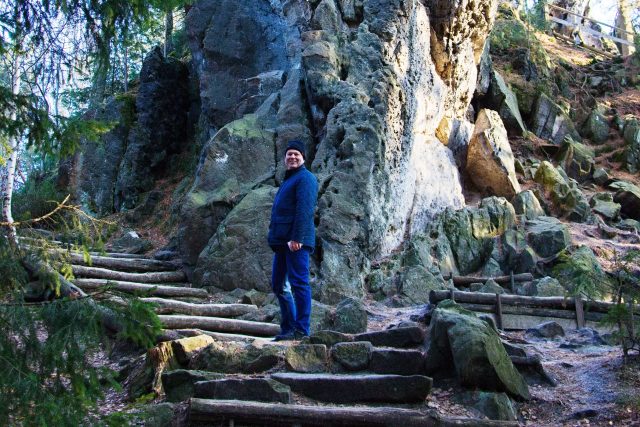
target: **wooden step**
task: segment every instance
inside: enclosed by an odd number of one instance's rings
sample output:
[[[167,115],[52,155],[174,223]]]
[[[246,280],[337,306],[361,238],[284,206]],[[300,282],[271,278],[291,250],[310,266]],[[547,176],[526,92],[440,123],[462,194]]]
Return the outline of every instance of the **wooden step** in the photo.
[[[195,316],[224,317],[235,317],[259,310],[257,306],[249,304],[221,304],[191,303],[172,299],[152,297],[153,298],[142,298],[143,301],[153,303],[159,305],[155,313],[162,314],[181,314]]]
[[[128,258],[92,255],[90,258],[90,265],[86,262],[83,254],[71,251],[70,256],[71,264],[94,267],[102,267],[114,270],[132,272],[148,272],[171,271],[179,270],[181,267],[173,263],[144,258]]]
[[[171,286],[159,284],[147,283],[141,283],[121,281],[116,281],[101,279],[74,279],[72,282],[77,286],[84,290],[97,290],[109,287],[115,290],[127,293],[144,293],[155,296],[164,297],[185,297],[208,298],[209,294],[206,290],[199,288],[193,288],[182,286]]]
[[[182,282],[186,280],[186,274],[182,271],[149,272],[145,273],[136,273],[122,272],[103,268],[93,267],[89,267],[73,265],[72,270],[75,277],[103,279],[142,283],[155,283],[178,282]]]
[[[250,335],[263,336],[276,336],[280,331],[280,326],[275,324],[243,320],[198,316],[174,315],[160,315],[159,317],[164,327],[168,329],[190,329],[195,328],[215,332],[227,332]]]
[[[331,427],[335,426],[366,427],[398,426],[407,427],[447,427],[451,426],[484,427],[518,427],[518,422],[498,421],[467,418],[448,418],[440,417],[432,411],[423,411],[390,407],[346,407],[299,405],[267,403],[233,400],[215,400],[192,398],[189,403],[188,417],[190,426],[234,425],[236,423],[247,426],[314,426]]]
[[[335,403],[373,402],[384,403],[406,403],[423,402],[431,390],[432,378],[420,375],[403,376],[397,375],[377,375],[373,374],[351,375],[325,374],[276,373],[270,377],[291,387],[292,391],[320,401]]]

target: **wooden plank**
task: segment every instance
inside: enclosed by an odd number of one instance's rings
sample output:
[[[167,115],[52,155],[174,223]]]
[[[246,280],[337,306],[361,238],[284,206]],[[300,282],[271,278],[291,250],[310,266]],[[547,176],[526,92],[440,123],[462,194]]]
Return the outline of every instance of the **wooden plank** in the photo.
[[[462,286],[469,285],[473,283],[484,283],[491,279],[498,283],[505,284],[514,281],[522,282],[531,281],[534,279],[533,275],[529,273],[522,273],[520,274],[512,274],[504,276],[490,277],[459,276],[454,276],[452,280],[456,286]]]
[[[497,293],[496,294],[496,302],[495,306],[496,310],[496,321],[498,329],[503,329],[503,325],[502,306],[501,295]]]
[[[518,315],[539,317],[565,319],[575,322],[576,317],[574,310],[561,310],[546,308],[537,308],[517,306],[508,306],[502,305],[503,324],[505,323],[504,320],[507,314],[512,315]],[[495,304],[480,304],[460,303],[461,306],[471,311],[485,313],[490,313],[495,315],[496,311]],[[600,321],[605,315],[602,313],[585,313],[585,321]]]
[[[585,318],[582,299],[580,296],[576,296],[575,299],[575,312],[577,325],[578,329],[584,328],[585,326]]]

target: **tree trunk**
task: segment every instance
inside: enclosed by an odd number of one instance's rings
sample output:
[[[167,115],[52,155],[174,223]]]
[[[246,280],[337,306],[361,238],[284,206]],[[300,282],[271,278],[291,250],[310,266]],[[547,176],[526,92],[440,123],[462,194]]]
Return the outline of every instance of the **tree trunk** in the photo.
[[[73,273],[76,277],[93,278],[120,281],[157,284],[158,283],[178,283],[186,280],[186,274],[182,271],[153,272],[141,273],[133,273],[123,272],[102,268],[73,265],[72,267]]]
[[[17,166],[20,141],[20,135],[10,137],[9,142],[10,154],[6,168],[6,179],[4,180],[2,214],[3,222],[7,223],[8,233],[8,238],[11,245],[14,249],[18,247],[16,232],[12,215],[12,196],[14,187],[16,167]],[[18,34],[12,64],[11,85],[12,95],[16,96],[20,92],[22,60],[20,51],[21,47],[20,35],[18,30]],[[18,114],[14,111],[10,115],[11,120],[16,120]],[[21,25],[18,21],[16,25]]]
[[[201,329],[206,331],[221,332],[227,332],[251,335],[256,336],[276,336],[280,331],[280,326],[275,324],[259,322],[211,317],[176,315],[158,315],[159,318],[165,328],[170,329]]]
[[[622,30],[618,36],[618,37],[631,43],[634,43],[634,33],[632,23],[633,0],[618,0],[618,13],[615,24],[618,29]],[[629,56],[635,52],[635,45],[630,46],[625,44],[620,43],[619,45],[622,56]]]
[[[452,279],[455,286],[467,286],[473,283],[484,283],[488,280],[491,279],[498,283],[509,284],[511,280],[511,276],[507,274],[507,276],[489,277],[456,276],[453,276]],[[514,282],[523,282],[532,281],[534,278],[532,274],[528,273],[522,273],[520,274],[514,274],[513,277]]]
[[[154,284],[137,283],[100,279],[75,279],[74,281],[77,286],[84,289],[102,289],[108,286],[117,291],[128,293],[141,293],[149,295],[165,297],[184,297],[207,298],[208,294],[206,290],[199,288],[194,288],[175,286],[165,286]]]
[[[197,304],[162,298],[141,298],[142,301],[153,303],[159,306],[155,311],[159,314],[172,314],[172,313],[198,316],[221,317],[226,318],[240,316],[252,312],[257,311],[257,306],[246,304]]]
[[[126,42],[125,40],[124,51],[124,92],[128,92],[128,81],[129,77],[128,62],[128,45],[127,47]]]
[[[173,9],[168,9],[165,16],[165,23],[164,46],[164,57],[167,58],[169,54],[173,49],[172,41],[173,25]]]

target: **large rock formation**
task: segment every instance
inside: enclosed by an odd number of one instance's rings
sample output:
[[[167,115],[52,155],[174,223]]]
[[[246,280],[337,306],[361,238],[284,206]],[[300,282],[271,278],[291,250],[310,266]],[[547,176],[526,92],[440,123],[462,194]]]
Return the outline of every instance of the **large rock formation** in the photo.
[[[202,108],[200,137],[204,147],[195,182],[183,207],[178,246],[188,262],[196,265],[196,283],[231,288],[231,279],[224,279],[222,249],[232,238],[226,233],[238,220],[243,200],[260,186],[277,186],[281,178],[283,150],[288,139],[299,137],[307,143],[307,165],[319,178],[318,241],[314,257],[314,280],[322,284],[317,293],[327,302],[337,302],[345,296],[361,297],[370,260],[388,255],[414,235],[419,234],[436,215],[448,208],[458,209],[464,205],[458,171],[451,151],[436,138],[436,130],[444,118],[463,120],[476,85],[476,69],[496,8],[496,0],[477,0],[469,2],[433,1],[428,8],[419,0],[307,1],[252,0],[245,2],[203,0],[195,3],[187,17],[188,37],[197,74]],[[245,278],[234,286],[265,288],[268,268],[257,258],[247,258],[244,271],[260,271],[254,279]],[[257,220],[241,222],[241,240],[253,239],[249,246],[264,245],[265,227]],[[248,267],[249,263],[261,263],[261,268]]]

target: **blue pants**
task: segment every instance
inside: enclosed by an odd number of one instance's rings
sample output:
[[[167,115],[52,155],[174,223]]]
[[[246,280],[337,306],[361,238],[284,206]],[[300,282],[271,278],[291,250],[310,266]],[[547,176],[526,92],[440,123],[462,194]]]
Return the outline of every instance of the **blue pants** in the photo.
[[[305,335],[309,335],[311,306],[311,289],[309,283],[309,259],[310,249],[306,247],[294,252],[290,251],[286,245],[274,249],[272,276],[272,289],[278,299],[281,312],[281,334],[289,334],[295,331],[301,332]]]

